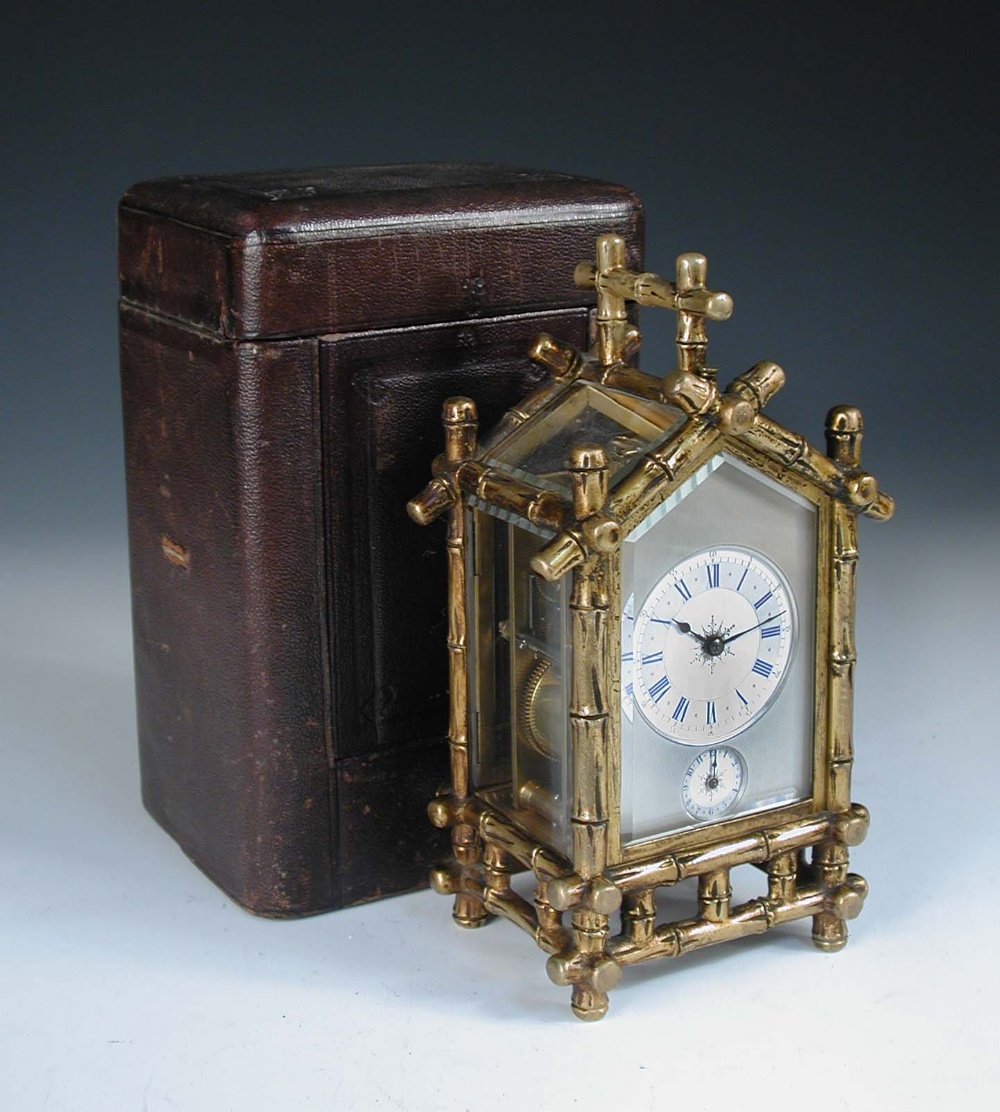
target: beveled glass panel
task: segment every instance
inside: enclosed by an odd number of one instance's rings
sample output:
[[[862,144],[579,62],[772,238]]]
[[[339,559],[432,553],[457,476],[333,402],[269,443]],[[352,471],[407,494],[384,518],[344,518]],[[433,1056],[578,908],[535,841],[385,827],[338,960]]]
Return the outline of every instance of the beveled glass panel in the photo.
[[[805,800],[811,795],[813,754],[817,511],[812,503],[722,452],[711,459],[627,537],[621,549],[623,621],[621,742],[622,746],[621,821],[623,844]]]
[[[571,489],[566,463],[571,447],[583,443],[595,443],[604,447],[608,455],[612,486],[630,471],[641,455],[667,438],[682,423],[683,415],[670,407],[646,401],[625,393],[587,383],[577,383],[562,394],[545,410],[534,416],[486,455],[485,462],[540,488],[554,490],[569,496]]]
[[[480,789],[510,782],[512,774],[510,657],[507,634],[510,622],[509,567],[509,524],[479,510],[468,510],[466,519],[471,533],[467,551],[467,610],[469,618],[468,649],[469,659],[470,773],[473,789]]]
[[[509,570],[510,613],[509,640],[513,766],[513,806],[530,830],[553,847],[565,853],[568,839],[568,701],[566,680],[569,675],[568,580],[551,584],[530,570],[530,559],[545,542],[531,533],[512,527],[510,531]]]

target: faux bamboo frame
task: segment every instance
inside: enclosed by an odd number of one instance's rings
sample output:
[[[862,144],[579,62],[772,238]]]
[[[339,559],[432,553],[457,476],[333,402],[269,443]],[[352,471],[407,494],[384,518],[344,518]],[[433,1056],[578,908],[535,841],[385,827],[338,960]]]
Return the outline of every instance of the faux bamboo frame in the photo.
[[[858,514],[888,520],[895,504],[861,468],[862,419],[855,407],[837,406],[826,417],[826,455],[760,412],[785,379],[774,363],[758,363],[721,393],[706,359],[705,319],[727,319],[733,307],[729,296],[705,289],[705,258],[694,254],[679,257],[676,282],[624,270],[624,241],[607,235],[598,240],[597,263],[580,263],[575,280],[597,290],[596,343],[586,354],[542,335],[529,355],[550,372],[550,379],[504,419],[478,453],[475,403],[458,397],[444,402],[445,447],[428,486],[407,508],[421,525],[447,512],[451,781],[428,807],[432,823],[452,830],[453,861],[431,872],[433,889],[454,896],[453,918],[463,927],[477,927],[496,915],[530,932],[549,957],[546,970],[556,984],[572,986],[571,1009],[581,1020],[601,1019],[624,966],[766,931],[785,922],[812,917],[814,942],[821,950],[836,951],[847,943],[847,921],[859,914],[868,890],[864,879],[848,871],[848,851],[868,833],[869,812],[850,800]],[[618,552],[622,537],[713,455],[725,450],[818,506],[814,783],[811,800],[623,847],[619,823],[620,598]],[[572,575],[569,609],[570,842],[567,856],[556,852],[521,822],[500,791],[473,791],[469,778],[469,695],[466,507],[473,498],[521,519],[551,537],[530,566],[548,581]],[[609,492],[609,464],[603,447],[581,443],[567,460],[572,495],[567,498],[491,467],[483,457],[580,381],[664,404],[664,428],[680,425]],[[670,307],[678,313],[678,369],[661,382],[626,364],[641,339],[626,315],[626,301]],[[686,920],[656,925],[655,891],[691,877],[698,879],[698,913]],[[731,907],[730,870],[753,864],[768,876],[767,896]],[[533,902],[512,890],[510,873],[526,869],[536,878]],[[611,936],[609,919],[620,911],[620,932]]]

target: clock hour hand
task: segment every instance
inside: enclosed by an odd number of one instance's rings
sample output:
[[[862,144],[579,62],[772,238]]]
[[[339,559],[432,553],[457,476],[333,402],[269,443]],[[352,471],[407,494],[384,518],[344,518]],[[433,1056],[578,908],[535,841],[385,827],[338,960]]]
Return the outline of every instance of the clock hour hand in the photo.
[[[784,615],[788,611],[782,611],[777,614],[771,616],[767,618],[755,625],[728,637],[723,640],[722,644],[726,645],[750,632],[760,628],[770,622]]]
[[[694,637],[704,646],[708,639],[706,636],[699,634],[693,630],[690,624],[676,619],[670,619],[676,625],[680,632],[684,634],[689,634]]]

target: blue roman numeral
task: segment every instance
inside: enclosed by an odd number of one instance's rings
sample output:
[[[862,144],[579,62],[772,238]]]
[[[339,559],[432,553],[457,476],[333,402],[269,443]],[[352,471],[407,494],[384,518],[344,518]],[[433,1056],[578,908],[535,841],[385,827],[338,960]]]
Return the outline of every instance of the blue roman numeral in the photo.
[[[765,678],[769,678],[774,667],[769,663],[760,659],[757,659],[752,667],[751,671]]]
[[[775,637],[780,635],[780,625],[776,625],[764,627],[761,632],[761,637],[766,638]]]
[[[719,585],[720,565],[716,563],[707,566],[706,570],[709,588],[717,588]]]
[[[743,706],[747,706],[748,702],[746,698],[740,693],[738,689],[735,689],[735,693],[739,699]]]
[[[672,719],[679,722],[683,722],[685,718],[689,705],[689,701],[686,697],[681,696],[676,706],[672,715]]]
[[[626,685],[626,693],[630,701],[633,697],[634,691],[632,682]]]
[[[772,592],[768,591],[759,599],[753,604],[755,609],[758,609],[769,600],[772,596]]]
[[[740,590],[748,572],[749,568],[745,568],[741,577],[737,585],[736,590],[738,591]]]
[[[677,584],[675,584],[675,588],[678,592],[683,600],[687,601],[692,597],[691,593],[683,579]]]
[[[717,723],[716,712],[716,706],[714,701],[710,700],[706,702],[706,725],[714,725]]]
[[[657,704],[670,687],[670,682],[666,675],[665,675],[649,688],[649,694]]]
[[[633,661],[634,657],[633,652],[627,652],[622,654],[622,658],[621,658],[623,662],[629,662]]]
[[[662,661],[663,657],[663,650],[644,656],[641,659],[642,664],[645,665]]]

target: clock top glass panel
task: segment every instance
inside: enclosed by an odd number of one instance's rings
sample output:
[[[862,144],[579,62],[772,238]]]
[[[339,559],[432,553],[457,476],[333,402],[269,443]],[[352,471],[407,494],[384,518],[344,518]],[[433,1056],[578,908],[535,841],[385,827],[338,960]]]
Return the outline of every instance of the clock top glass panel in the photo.
[[[579,381],[569,387],[544,409],[498,443],[485,448],[483,455],[487,464],[509,473],[538,488],[551,490],[570,498],[571,486],[566,466],[570,448],[583,443],[597,443],[607,450],[610,468],[610,482],[613,486],[628,474],[644,453],[667,439],[683,422],[683,415],[672,407],[643,400],[627,393]]]
[[[622,545],[621,741],[622,745],[621,824],[623,845],[808,799],[812,793],[813,762],[817,513],[815,505],[727,454],[719,452],[630,533]]]

